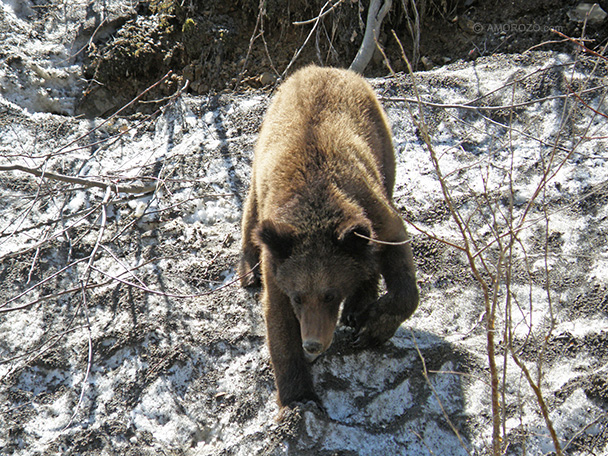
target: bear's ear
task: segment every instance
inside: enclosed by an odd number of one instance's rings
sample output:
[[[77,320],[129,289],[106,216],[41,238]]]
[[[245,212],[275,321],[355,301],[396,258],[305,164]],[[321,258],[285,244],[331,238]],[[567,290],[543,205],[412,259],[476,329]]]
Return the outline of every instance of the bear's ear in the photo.
[[[373,232],[370,222],[366,219],[362,219],[341,224],[336,231],[337,241],[339,246],[352,253],[363,253],[370,244]]]
[[[286,260],[291,254],[295,243],[296,237],[295,231],[293,227],[287,224],[274,222],[270,220],[263,220],[257,230],[257,235],[258,241],[269,249],[275,259],[280,260]]]

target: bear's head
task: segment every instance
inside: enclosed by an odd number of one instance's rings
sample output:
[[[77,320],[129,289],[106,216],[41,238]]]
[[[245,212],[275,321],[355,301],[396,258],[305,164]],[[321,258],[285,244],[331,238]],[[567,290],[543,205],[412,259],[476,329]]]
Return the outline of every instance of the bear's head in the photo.
[[[341,304],[344,300],[355,292],[361,283],[376,274],[377,267],[374,254],[375,244],[370,241],[374,233],[369,219],[361,218],[342,222],[332,229],[299,231],[291,225],[267,220],[261,223],[257,233],[258,243],[268,251],[275,282],[279,288],[288,296],[295,315],[299,322],[304,353],[309,361],[314,360],[330,346],[337,323]]]

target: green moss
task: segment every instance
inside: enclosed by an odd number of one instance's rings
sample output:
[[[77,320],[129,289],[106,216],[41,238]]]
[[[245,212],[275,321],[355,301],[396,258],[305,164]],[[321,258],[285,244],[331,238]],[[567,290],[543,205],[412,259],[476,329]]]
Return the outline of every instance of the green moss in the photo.
[[[178,0],[151,0],[149,5],[150,11],[156,14],[177,15],[180,11],[180,6]]]
[[[185,34],[189,34],[193,32],[196,28],[196,22],[192,19],[191,18],[187,18],[183,24],[182,27],[182,32]]]

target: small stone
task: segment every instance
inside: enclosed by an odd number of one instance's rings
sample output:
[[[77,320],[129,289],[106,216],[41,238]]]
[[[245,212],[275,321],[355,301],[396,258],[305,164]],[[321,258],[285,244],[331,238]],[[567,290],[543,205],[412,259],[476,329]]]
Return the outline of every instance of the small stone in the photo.
[[[199,64],[196,65],[194,69],[194,78],[195,80],[199,80],[202,76],[204,71],[204,69],[203,65],[199,63]]]
[[[574,22],[581,23],[587,21],[588,24],[594,25],[601,24],[606,18],[608,14],[596,3],[580,3],[573,9],[568,12],[567,15],[570,20]]]
[[[477,31],[475,25],[477,24],[471,19],[465,15],[460,15],[457,20],[458,27],[462,30],[467,33],[476,34]]]
[[[262,87],[263,86],[267,86],[275,83],[277,79],[275,75],[269,72],[263,72],[259,77],[259,81]]]
[[[183,75],[184,79],[192,81],[194,80],[194,68],[192,64],[185,66],[183,70]]]
[[[425,69],[425,70],[429,70],[433,68],[434,67],[434,63],[430,58],[426,56],[422,56],[420,60]]]

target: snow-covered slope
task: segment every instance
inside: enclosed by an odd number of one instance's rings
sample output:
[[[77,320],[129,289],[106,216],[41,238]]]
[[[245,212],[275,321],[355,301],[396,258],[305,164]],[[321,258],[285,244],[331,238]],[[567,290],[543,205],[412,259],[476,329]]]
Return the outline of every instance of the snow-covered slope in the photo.
[[[328,415],[305,405],[277,423],[273,380],[257,296],[233,284],[240,240],[239,219],[248,181],[253,144],[269,97],[264,93],[210,97],[178,96],[157,117],[90,121],[69,117],[78,94],[77,83],[62,95],[62,76],[45,80],[55,101],[48,105],[36,98],[41,82],[30,76],[9,85],[3,82],[35,66],[77,78],[79,69],[50,58],[44,46],[33,46],[21,62],[0,62],[0,166],[20,166],[126,186],[158,182],[154,195],[109,191],[0,168],[0,454],[126,454],[249,455],[253,454],[430,455],[488,454],[493,434],[484,294],[464,254],[452,245],[463,246],[462,232],[451,216],[423,131],[427,127],[436,161],[461,222],[481,278],[490,284],[490,304],[496,305],[496,359],[506,454],[540,455],[555,448],[535,395],[516,360],[526,367],[542,393],[551,421],[565,454],[608,454],[608,249],[606,224],[608,215],[607,165],[606,62],[540,52],[522,56],[496,56],[416,74],[372,81],[392,121],[398,165],[395,204],[409,222],[422,295],[420,308],[385,346],[367,351],[351,348],[348,330],[340,328],[332,348],[311,367]],[[17,47],[34,25],[19,16],[18,2],[2,2],[3,31]],[[51,27],[36,30],[66,53],[75,37],[55,38]],[[414,84],[424,102],[422,115],[415,99]],[[502,278],[492,289],[491,273]]]

